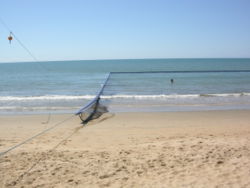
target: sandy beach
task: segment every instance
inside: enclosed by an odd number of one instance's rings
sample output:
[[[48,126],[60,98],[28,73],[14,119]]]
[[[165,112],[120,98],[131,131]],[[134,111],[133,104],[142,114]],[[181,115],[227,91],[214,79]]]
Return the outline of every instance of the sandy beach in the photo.
[[[30,115],[0,116],[0,148],[1,152],[46,129],[67,118],[67,121],[46,133],[0,157],[0,187],[123,187],[212,187],[250,187],[250,111],[243,110],[235,111],[174,112],[136,113],[122,113],[112,114],[108,113],[84,126],[78,117],[67,114],[52,115],[49,124],[44,123],[47,119],[47,115]]]

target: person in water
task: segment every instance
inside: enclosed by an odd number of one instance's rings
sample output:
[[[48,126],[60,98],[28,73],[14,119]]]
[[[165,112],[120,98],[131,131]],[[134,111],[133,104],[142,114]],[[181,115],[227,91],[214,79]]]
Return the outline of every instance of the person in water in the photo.
[[[170,80],[171,84],[175,83],[174,82],[174,79],[173,78]]]

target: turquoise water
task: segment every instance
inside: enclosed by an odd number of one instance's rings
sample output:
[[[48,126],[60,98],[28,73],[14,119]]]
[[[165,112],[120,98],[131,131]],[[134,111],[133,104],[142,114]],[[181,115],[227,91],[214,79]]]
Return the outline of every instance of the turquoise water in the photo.
[[[250,70],[250,59],[139,59],[135,60],[113,60],[79,61],[38,62],[20,63],[0,63],[0,113],[38,113],[51,111],[54,112],[74,112],[94,97],[100,87],[108,72],[127,71],[174,71],[239,70]],[[140,74],[116,74],[112,75],[102,97],[102,102],[109,106],[110,111],[149,111],[153,110],[162,111],[197,110],[222,109],[250,109],[250,72],[238,72],[230,73],[226,72],[218,73],[214,73],[184,73]],[[172,78],[174,79],[174,84],[169,83]]]

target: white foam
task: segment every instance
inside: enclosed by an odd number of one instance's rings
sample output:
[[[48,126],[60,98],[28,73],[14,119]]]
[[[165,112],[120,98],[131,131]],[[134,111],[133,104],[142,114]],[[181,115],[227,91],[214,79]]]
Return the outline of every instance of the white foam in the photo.
[[[23,96],[19,97],[15,96],[0,96],[0,101],[21,101],[28,100],[26,101],[31,100],[66,100],[83,99],[92,99],[96,96],[92,95],[76,96],[59,95],[46,95],[44,96]]]
[[[21,110],[30,110],[28,111],[33,110],[31,111],[40,110],[63,110],[74,109],[78,109],[81,108],[77,106],[76,108],[76,106],[72,107],[65,107],[61,106],[53,107],[54,106],[46,107],[47,106],[43,107],[27,107],[21,106],[23,107],[19,106],[2,106],[1,105],[0,110],[8,110],[10,111],[19,110],[23,111]]]
[[[117,99],[121,98],[128,99],[149,99],[166,98],[182,98],[199,97],[199,95],[167,95],[161,94],[163,95],[119,95],[105,96],[101,96],[102,99]]]
[[[167,95],[163,94],[159,95],[119,95],[105,96],[101,96],[102,99],[123,99],[121,98],[128,99],[161,99],[159,98],[166,99],[170,99],[187,98],[191,98],[208,97],[237,97],[246,96],[250,96],[250,93],[229,93],[227,94],[173,94]]]
[[[102,99],[167,99],[190,98],[209,97],[235,97],[250,96],[250,93],[227,93],[223,94],[172,94],[168,95],[164,94],[156,95],[115,95],[101,96]],[[81,99],[90,100],[96,97],[93,95],[74,96],[68,95],[46,95],[44,96],[0,96],[0,101],[23,101],[50,100],[76,100]]]
[[[250,96],[250,93],[226,93],[224,94],[202,94],[199,96],[204,97],[231,97],[229,96],[234,97],[249,96]]]

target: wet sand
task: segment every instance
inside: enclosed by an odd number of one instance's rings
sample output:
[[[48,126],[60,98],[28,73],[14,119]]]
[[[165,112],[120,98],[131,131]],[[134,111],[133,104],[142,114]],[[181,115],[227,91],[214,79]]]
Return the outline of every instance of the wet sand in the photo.
[[[99,119],[93,121],[83,127],[78,117],[67,114],[52,115],[49,124],[45,124],[47,116],[41,115],[0,116],[0,151],[4,151],[12,146],[69,117],[69,120],[41,136],[0,157],[0,187],[133,187],[250,187],[250,111],[244,110],[240,111],[220,111],[186,112],[134,113],[105,114]]]

